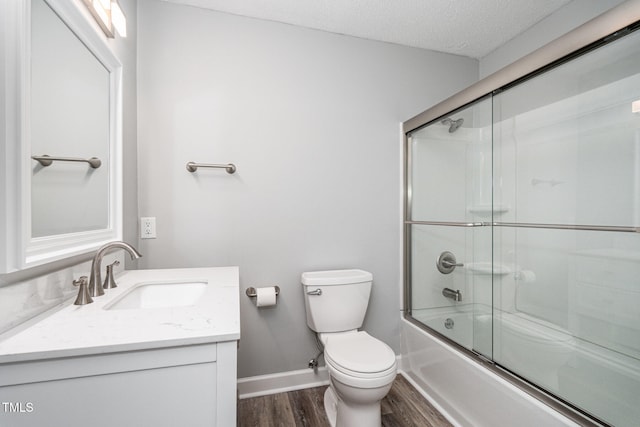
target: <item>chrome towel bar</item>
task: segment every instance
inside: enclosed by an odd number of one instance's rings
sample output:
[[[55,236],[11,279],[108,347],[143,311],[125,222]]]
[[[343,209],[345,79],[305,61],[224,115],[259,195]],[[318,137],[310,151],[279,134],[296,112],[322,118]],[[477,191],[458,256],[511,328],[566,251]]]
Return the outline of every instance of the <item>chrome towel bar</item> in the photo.
[[[555,224],[518,223],[502,222],[494,222],[493,225],[497,227],[529,228],[555,229],[585,231],[599,231],[622,232],[631,232],[640,233],[640,227],[628,226],[610,226],[588,225]]]
[[[404,224],[419,225],[426,225],[445,226],[468,227],[480,227],[490,225],[490,223],[482,222],[471,222],[467,223],[463,222],[455,222],[433,221],[415,221],[407,220]]]
[[[88,163],[91,167],[95,169],[101,167],[101,160],[95,157],[92,157],[88,159],[79,158],[63,157],[53,157],[45,154],[40,156],[32,156],[31,158],[37,161],[44,167],[51,165],[54,161],[77,162],[84,162]]]
[[[247,296],[252,298],[257,296],[256,288],[252,287],[250,287],[246,289],[246,294]],[[276,295],[279,295],[280,291],[280,290],[279,286],[274,286]]]
[[[407,225],[419,225],[442,226],[469,227],[486,227],[490,226],[499,227],[526,228],[549,229],[587,231],[627,232],[640,233],[640,227],[636,226],[611,226],[567,224],[527,223],[497,222],[474,222],[470,223],[456,222],[428,221],[417,221],[407,220],[403,222]]]
[[[188,162],[186,165],[186,169],[190,172],[195,172],[199,167],[210,168],[224,168],[227,173],[231,174],[235,173],[236,169],[235,165],[230,163],[228,164],[210,164],[202,163]]]

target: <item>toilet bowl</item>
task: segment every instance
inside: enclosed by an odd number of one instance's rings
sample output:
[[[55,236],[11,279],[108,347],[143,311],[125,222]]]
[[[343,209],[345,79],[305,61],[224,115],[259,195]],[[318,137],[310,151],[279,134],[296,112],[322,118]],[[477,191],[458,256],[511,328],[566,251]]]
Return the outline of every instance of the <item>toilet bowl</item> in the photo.
[[[332,427],[380,427],[381,423],[380,402],[389,391],[397,372],[396,358],[392,349],[386,344],[363,331],[358,330],[362,325],[367,309],[373,278],[371,273],[360,270],[332,270],[303,273],[301,281],[304,289],[307,325],[318,334],[320,340],[324,345],[324,356],[330,379],[330,385],[325,393],[324,401],[325,410]]]
[[[324,402],[328,417],[332,427],[365,426],[381,426],[380,402],[388,393],[397,374],[397,365],[395,355],[390,347],[364,332],[353,331],[326,337],[321,335],[321,340],[326,341],[325,348],[325,359],[330,379],[330,386],[325,393]]]

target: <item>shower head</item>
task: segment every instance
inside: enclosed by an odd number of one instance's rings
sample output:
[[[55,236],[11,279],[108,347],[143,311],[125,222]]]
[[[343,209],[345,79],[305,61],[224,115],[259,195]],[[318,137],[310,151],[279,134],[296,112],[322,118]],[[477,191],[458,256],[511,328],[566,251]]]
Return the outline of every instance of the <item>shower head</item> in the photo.
[[[464,118],[460,118],[456,120],[454,120],[450,118],[447,118],[443,120],[442,119],[441,123],[447,125],[449,125],[449,129],[448,131],[449,133],[453,133],[461,127],[464,122]]]

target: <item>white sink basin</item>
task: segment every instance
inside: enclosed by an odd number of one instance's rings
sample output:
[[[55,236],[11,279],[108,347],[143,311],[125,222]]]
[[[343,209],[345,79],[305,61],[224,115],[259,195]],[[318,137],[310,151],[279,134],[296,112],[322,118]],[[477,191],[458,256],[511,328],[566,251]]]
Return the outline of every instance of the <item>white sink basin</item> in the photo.
[[[195,305],[200,298],[204,294],[207,287],[207,282],[197,282],[190,281],[186,282],[157,282],[141,283],[136,285],[128,291],[104,307],[105,310],[146,309],[155,308],[182,307]]]

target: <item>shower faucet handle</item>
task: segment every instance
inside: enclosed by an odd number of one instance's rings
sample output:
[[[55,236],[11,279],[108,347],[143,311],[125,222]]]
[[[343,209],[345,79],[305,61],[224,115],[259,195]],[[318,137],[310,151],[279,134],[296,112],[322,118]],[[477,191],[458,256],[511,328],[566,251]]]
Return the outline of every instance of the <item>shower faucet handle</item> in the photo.
[[[436,265],[438,270],[443,274],[448,274],[452,272],[457,267],[462,267],[465,265],[462,263],[458,263],[454,254],[448,251],[443,251],[440,255],[437,260]]]

